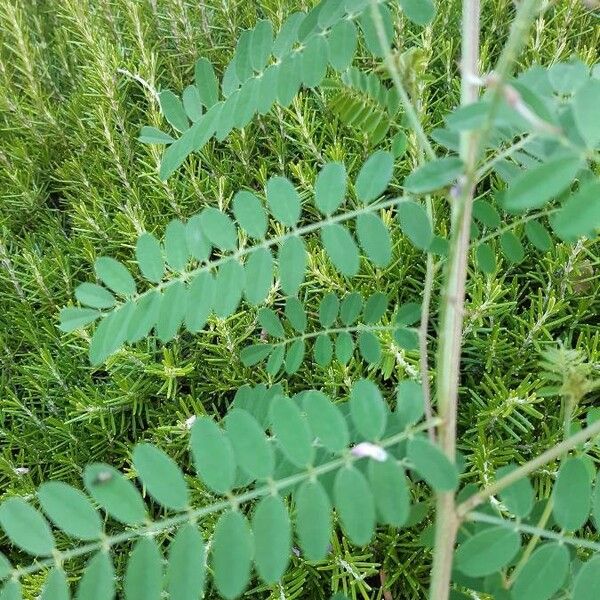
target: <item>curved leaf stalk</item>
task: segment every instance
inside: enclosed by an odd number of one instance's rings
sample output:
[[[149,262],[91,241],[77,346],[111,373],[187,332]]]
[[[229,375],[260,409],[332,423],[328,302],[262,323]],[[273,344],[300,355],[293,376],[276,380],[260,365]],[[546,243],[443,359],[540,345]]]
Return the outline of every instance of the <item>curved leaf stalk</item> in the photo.
[[[279,346],[285,346],[299,340],[305,340],[319,337],[321,335],[326,335],[342,333],[350,333],[366,331],[370,332],[377,331],[395,331],[400,327],[396,325],[357,325],[355,326],[324,329],[296,336],[279,341],[270,343],[270,346],[276,347]]]
[[[193,523],[211,514],[231,508],[236,509],[240,505],[264,496],[276,493],[281,490],[333,471],[345,465],[353,463],[361,459],[362,455],[354,454],[349,450],[344,456],[297,474],[278,480],[272,480],[263,486],[238,495],[231,495],[227,499],[205,506],[187,511],[157,522],[153,522],[139,528],[130,529],[111,536],[105,536],[99,541],[86,544],[62,552],[56,551],[52,557],[39,560],[28,566],[11,569],[10,576],[15,579],[42,571],[48,568],[100,550],[107,550],[116,545],[144,536],[153,537],[172,530],[177,527],[188,522]],[[382,448],[387,448],[395,445],[402,440],[409,438],[433,425],[437,424],[437,420],[432,423],[427,421],[379,441],[378,446]]]

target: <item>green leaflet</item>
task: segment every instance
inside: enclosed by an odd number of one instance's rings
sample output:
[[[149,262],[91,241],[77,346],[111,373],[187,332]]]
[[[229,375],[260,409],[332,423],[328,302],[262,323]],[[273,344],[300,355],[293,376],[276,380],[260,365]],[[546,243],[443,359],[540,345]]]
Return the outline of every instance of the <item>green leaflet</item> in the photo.
[[[301,211],[301,202],[299,194],[291,183],[287,178],[280,176],[276,176],[269,179],[266,186],[266,193],[267,203],[273,216],[284,225],[291,227],[296,227]]]
[[[381,462],[374,460],[369,460],[368,475],[375,501],[376,508],[381,522],[398,527],[402,526],[407,520],[410,512],[410,493],[408,483],[403,469],[398,464],[394,457],[388,456],[387,460]]]
[[[280,64],[277,82],[277,97],[279,104],[283,107],[287,107],[299,91],[301,84],[301,58],[298,53],[294,53],[285,57]]]
[[[387,309],[388,303],[387,295],[381,292],[375,292],[369,296],[365,305],[363,313],[363,320],[365,324],[375,324],[383,317]]]
[[[305,347],[305,343],[303,339],[297,339],[289,345],[285,359],[285,370],[287,374],[294,374],[300,367],[304,357]]]
[[[188,290],[186,286],[183,282],[174,279],[166,288],[161,297],[156,326],[156,333],[158,338],[164,343],[173,339],[177,334],[185,317],[188,307]]]
[[[409,192],[416,194],[429,193],[448,186],[454,183],[464,170],[464,166],[462,162],[459,158],[451,156],[433,160],[418,168],[405,179],[404,188]]]
[[[273,44],[272,52],[275,57],[280,58],[289,53],[289,52],[298,38],[298,29],[305,17],[305,13],[301,12],[295,12],[287,16],[280,29]]]
[[[296,295],[304,279],[306,267],[307,255],[304,242],[300,236],[291,236],[284,241],[279,250],[278,256],[280,281],[283,292],[291,296]]]
[[[235,225],[228,215],[213,207],[205,207],[200,214],[200,221],[202,229],[207,238],[214,246],[223,251],[234,251],[237,247],[237,231]]]
[[[242,291],[245,286],[245,274],[244,269],[238,261],[232,258],[221,265],[218,270],[215,281],[216,282],[214,311],[217,316],[224,319],[234,313],[241,299]]]
[[[420,321],[421,315],[421,304],[410,302],[401,305],[398,309],[395,316],[394,321],[395,324],[401,326],[408,326]]]
[[[516,516],[523,518],[527,516],[532,510],[534,501],[534,491],[528,478],[522,478],[504,489],[499,495],[501,500],[508,510]],[[509,474],[517,468],[516,465],[507,465],[497,470],[496,475],[496,479],[500,479]]]
[[[591,484],[587,468],[582,459],[575,457],[571,457],[564,460],[560,468],[553,492],[553,516],[560,527],[568,531],[575,531],[582,527],[588,519],[590,511],[591,499]]]
[[[138,239],[136,245],[136,258],[142,275],[149,281],[153,283],[159,283],[164,275],[165,265],[160,244],[158,240],[150,233],[143,233]]]
[[[596,229],[600,228],[600,203],[598,199],[600,195],[600,182],[592,180],[581,185],[578,191],[567,199],[560,211],[551,221],[553,229],[562,240],[573,241],[582,236],[593,237]]]
[[[266,248],[257,248],[249,257],[244,267],[245,271],[245,296],[251,304],[256,305],[262,303],[266,299],[273,284],[273,276],[274,262],[270,250]]]
[[[235,72],[240,83],[245,82],[248,78],[252,76],[252,67],[250,63],[250,48],[253,36],[253,30],[248,29],[242,31],[238,39],[234,57],[232,61],[235,66]]]
[[[19,581],[12,579],[5,584],[0,590],[0,600],[22,600],[21,586]]]
[[[344,365],[348,363],[352,357],[354,352],[354,342],[350,333],[346,332],[340,332],[336,338],[335,349],[335,355],[339,362]]]
[[[286,300],[285,309],[285,314],[290,324],[298,333],[302,333],[306,330],[307,322],[307,317],[302,302],[295,297],[290,297]]]
[[[395,415],[403,429],[407,427],[415,424],[423,417],[424,411],[424,406],[423,389],[422,385],[414,381],[408,380],[399,382],[396,392],[396,406]]]
[[[215,297],[216,288],[215,281],[211,273],[207,271],[201,272],[191,280],[188,290],[185,317],[185,324],[187,329],[191,332],[198,332],[203,328],[213,308]]]
[[[81,304],[98,309],[111,308],[116,304],[116,300],[112,294],[105,288],[96,284],[84,282],[78,286],[75,291],[75,297]]]
[[[365,438],[372,441],[379,439],[384,434],[387,417],[387,407],[379,389],[375,384],[368,380],[364,379],[360,379],[353,385],[350,396],[350,413],[356,430]]]
[[[306,87],[314,88],[319,85],[325,76],[327,68],[328,56],[327,40],[322,36],[313,36],[306,44],[301,56],[301,69],[302,81]]]
[[[487,528],[475,534],[460,545],[455,553],[454,563],[455,567],[470,577],[481,577],[495,573],[511,562],[521,547],[521,537],[517,531],[503,526]]]
[[[594,488],[592,496],[592,507],[591,507],[594,526],[595,526],[597,530],[600,530],[600,473],[598,473],[594,483]]]
[[[138,525],[144,522],[146,518],[146,512],[144,503],[139,493],[132,483],[119,472],[109,465],[102,463],[93,463],[86,466],[84,472],[84,484],[91,497],[111,516],[122,523],[128,525]]]
[[[341,304],[340,313],[340,319],[345,326],[350,326],[355,323],[359,316],[362,309],[363,300],[361,295],[357,292],[353,292],[344,297]]]
[[[51,521],[58,527],[71,536],[84,540],[94,540],[99,538],[103,532],[102,522],[97,512],[88,499],[82,492],[62,482],[53,481],[44,483],[39,487],[37,494],[42,508]]]
[[[282,322],[277,314],[270,308],[262,307],[258,313],[258,320],[262,328],[271,336],[281,339],[285,339],[285,333]]]
[[[60,323],[59,328],[64,332],[70,332],[86,326],[96,320],[101,314],[98,310],[86,308],[66,307],[61,309],[60,314]]]
[[[392,154],[386,151],[380,150],[371,155],[368,160],[364,163],[360,170],[355,183],[356,194],[361,201],[365,203],[370,203],[381,195],[387,188],[392,178],[394,159]]]
[[[321,228],[321,238],[323,245],[333,264],[340,273],[350,277],[356,275],[359,269],[360,264],[358,248],[354,239],[346,227],[337,223],[332,223]]]
[[[390,9],[386,4],[370,4],[362,13],[359,19],[360,25],[367,47],[372,54],[377,57],[384,57],[387,52],[390,48],[394,34],[393,19]],[[382,22],[384,33],[383,40],[380,40],[377,23],[377,17]],[[375,11],[379,12],[379,17],[373,16]]]
[[[294,401],[284,396],[277,396],[272,401],[270,411],[271,428],[287,459],[299,467],[305,468],[312,464],[314,456],[311,433],[307,421]]]
[[[195,84],[201,101],[208,109],[218,102],[218,81],[211,63],[205,58],[199,58],[196,63],[194,71],[195,75]]]
[[[545,252],[551,248],[552,244],[552,238],[544,226],[538,220],[530,220],[525,225],[525,233],[530,243],[540,251]]]
[[[548,70],[548,77],[554,91],[560,94],[569,95],[573,93],[587,81],[589,74],[589,68],[584,63],[577,59],[574,59],[567,62],[561,62],[553,64]]]
[[[349,539],[356,545],[362,546],[368,543],[373,536],[375,525],[375,506],[373,497],[370,487],[362,473],[354,467],[350,466],[339,469],[334,482],[334,491],[335,505],[344,530]]]
[[[166,258],[170,268],[176,272],[184,271],[188,260],[188,251],[186,241],[186,227],[180,220],[174,219],[168,223],[165,233],[164,244]]]
[[[513,587],[512,596],[513,600],[547,600],[560,589],[567,576],[569,567],[569,553],[565,545],[557,543],[547,543],[536,550],[517,576]]]
[[[137,300],[133,306],[132,313],[127,328],[127,342],[134,343],[146,337],[157,322],[161,303],[161,294],[156,290],[152,290]]]
[[[314,358],[316,363],[320,366],[324,368],[330,364],[333,357],[333,344],[329,335],[322,332],[317,338],[314,345]]]
[[[50,572],[46,579],[41,593],[40,600],[69,600],[70,594],[69,585],[65,574],[63,570],[55,567]]]
[[[109,555],[104,552],[98,552],[89,561],[84,571],[77,590],[76,600],[112,600],[115,596],[115,574],[113,565]]]
[[[202,229],[202,218],[200,214],[196,214],[187,221],[185,234],[187,247],[192,257],[199,261],[205,261],[209,256],[211,249],[211,245]]]
[[[130,273],[124,265],[113,258],[107,257],[100,257],[95,262],[94,266],[97,277],[109,288],[119,295],[127,297],[136,294],[136,283]]]
[[[273,450],[258,422],[245,410],[235,408],[227,414],[225,421],[225,429],[232,445],[237,463],[246,473],[256,479],[266,479],[272,475],[274,468],[274,459]]]
[[[0,524],[11,542],[29,554],[36,556],[50,556],[55,548],[55,540],[48,523],[38,511],[20,497],[10,497],[0,504]]]
[[[260,72],[265,66],[270,56],[273,45],[273,30],[272,23],[268,20],[261,20],[255,25],[250,42],[250,54],[249,58],[253,69]]]
[[[285,346],[275,346],[270,353],[267,363],[266,368],[267,373],[273,376],[277,374],[281,368],[283,364],[284,359],[285,355]]]
[[[252,527],[255,550],[255,564],[257,572],[263,581],[268,584],[275,583],[281,579],[288,565],[291,548],[291,527],[287,509],[280,496],[266,496],[258,503],[252,518]]]
[[[481,199],[476,199],[473,204],[473,216],[484,225],[491,228],[498,228],[501,224],[501,218],[494,206],[485,200]]]
[[[403,233],[407,236],[414,246],[422,250],[426,250],[430,247],[433,240],[433,233],[431,221],[424,207],[418,203],[411,200],[408,200],[399,204],[397,208],[399,222]]]
[[[6,557],[0,552],[0,581],[4,580],[10,573],[12,568],[10,563]]]
[[[154,127],[148,126],[144,126],[141,130],[138,139],[141,143],[150,144],[154,144],[167,145],[172,143],[176,140],[172,136]]]
[[[402,10],[408,19],[420,26],[426,26],[434,19],[436,12],[436,7],[433,0],[399,0]]]
[[[125,600],[160,600],[162,592],[163,572],[162,557],[158,545],[154,539],[149,537],[144,537],[137,541],[129,557],[125,574],[124,586]]]
[[[411,351],[417,350],[419,345],[419,335],[418,331],[414,329],[404,328],[400,327],[393,332],[394,342],[400,347],[406,350]]]
[[[331,502],[319,480],[311,481],[306,480],[300,487],[294,496],[296,508],[295,519],[295,526],[301,548],[306,559],[310,561],[316,561],[323,560],[327,554],[332,528]]]
[[[233,199],[233,208],[235,217],[239,225],[243,229],[252,237],[256,239],[263,239],[266,233],[268,224],[266,214],[263,205],[257,196],[248,191],[238,191]]]
[[[488,243],[484,243],[478,246],[477,245],[476,254],[477,264],[482,271],[487,274],[491,274],[495,271],[496,267],[496,259],[494,251],[492,247]]]
[[[253,545],[252,535],[248,522],[244,516],[238,512],[228,511],[221,516],[216,526],[212,541],[212,566],[214,577],[214,582],[220,594],[228,600],[238,597],[244,591],[250,579],[250,572],[254,550]]]
[[[435,491],[450,491],[455,489],[458,485],[458,472],[454,463],[450,462],[438,447],[425,438],[419,437],[409,440],[407,455],[412,464],[414,469],[420,474]]]
[[[332,215],[343,202],[346,194],[347,186],[347,176],[345,167],[342,163],[336,162],[332,162],[327,164],[322,168],[317,177],[314,188],[315,194],[315,204],[319,211],[325,215]]]
[[[358,40],[358,36],[356,27],[352,20],[344,19],[335,24],[331,30],[328,37],[328,54],[329,62],[336,71],[342,72],[348,68],[351,64],[356,51]]]
[[[366,213],[358,216],[356,220],[356,231],[359,242],[369,260],[379,267],[384,267],[388,265],[391,259],[392,251],[392,244],[389,232],[387,228],[379,216],[370,213]]]
[[[328,328],[333,325],[337,318],[340,303],[336,293],[329,292],[323,296],[319,306],[319,322],[324,328]]]
[[[180,528],[170,545],[169,552],[169,558],[166,576],[168,590],[171,598],[176,598],[180,600],[195,600],[203,596],[205,581],[205,552],[203,539],[196,526],[191,523],[187,523]]]
[[[507,259],[512,263],[516,264],[522,262],[525,257],[525,250],[519,238],[511,231],[505,231],[500,237],[500,245]]]
[[[376,335],[369,331],[361,331],[358,336],[358,345],[361,355],[368,363],[373,364],[378,363],[381,357],[381,345]]]
[[[279,73],[279,69],[278,65],[272,65],[267,68],[259,79],[258,84],[258,96],[256,102],[256,108],[260,114],[265,114],[270,111],[277,98],[277,84]]]
[[[590,79],[588,82],[578,89],[573,100],[573,115],[578,129],[588,148],[592,149],[598,146],[600,142],[600,124],[597,113],[598,111],[598,102],[600,98],[600,80],[594,79]]]
[[[233,448],[229,440],[220,427],[209,417],[201,416],[196,419],[191,430],[190,446],[196,470],[202,480],[209,488],[218,493],[223,494],[231,490],[234,484],[236,475],[236,463]]]
[[[597,593],[600,588],[600,555],[596,554],[582,566],[575,577],[571,599],[573,600],[595,600]]]
[[[340,453],[346,449],[350,439],[346,421],[339,410],[324,393],[314,390],[310,390],[303,395],[303,407],[313,435],[328,450],[335,453]]]
[[[189,128],[189,122],[181,100],[170,90],[165,90],[159,93],[159,100],[161,111],[163,115],[172,127],[178,131],[183,132]]]
[[[133,465],[140,480],[151,496],[164,507],[176,510],[184,510],[189,505],[189,492],[183,475],[177,464],[165,453],[157,447],[147,443],[140,443],[135,446],[132,456]]]
[[[198,90],[195,85],[188,85],[184,90],[182,95],[183,107],[188,118],[195,123],[201,118],[203,113],[202,104]]]
[[[540,207],[550,200],[558,196],[569,187],[575,178],[581,167],[581,160],[578,156],[570,155],[563,155],[559,158],[555,158],[539,165],[528,169],[519,175],[509,186],[504,196],[503,203],[506,209],[513,212],[519,212]]]
[[[270,344],[259,343],[261,344],[256,344],[243,348],[240,354],[240,358],[243,364],[248,367],[255,365],[264,360],[273,350],[273,346]]]

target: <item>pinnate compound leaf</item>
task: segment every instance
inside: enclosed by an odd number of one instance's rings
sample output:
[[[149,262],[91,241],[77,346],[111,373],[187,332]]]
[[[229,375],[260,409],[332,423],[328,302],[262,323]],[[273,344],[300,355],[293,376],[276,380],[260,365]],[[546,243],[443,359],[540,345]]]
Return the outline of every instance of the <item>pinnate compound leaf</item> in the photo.
[[[356,231],[359,242],[367,257],[378,267],[384,267],[388,265],[391,259],[392,253],[392,244],[389,232],[387,228],[379,216],[369,213],[359,215],[356,220]]]
[[[422,250],[426,250],[430,247],[433,240],[433,233],[431,221],[424,207],[418,203],[411,200],[408,200],[399,204],[397,208],[398,217],[402,231],[407,236],[414,246]]]
[[[518,531],[502,526],[497,526],[484,529],[469,538],[459,546],[455,554],[454,563],[455,567],[465,574],[471,577],[482,577],[498,572],[501,568],[510,563],[520,549],[521,539]]]
[[[130,555],[125,573],[124,588],[126,600],[160,600],[162,592],[163,572],[162,558],[159,547],[153,537],[143,537],[137,541]]]
[[[582,565],[575,577],[571,599],[573,600],[595,600],[600,586],[600,555],[597,554]]]
[[[63,570],[55,567],[51,570],[46,579],[40,596],[40,600],[70,600],[70,594],[69,585],[65,574]]]
[[[507,210],[514,212],[519,212],[540,207],[550,200],[558,196],[570,186],[581,167],[581,160],[578,156],[569,155],[552,159],[542,164],[528,169],[511,182],[504,196],[504,205]]]
[[[53,481],[44,483],[39,487],[37,495],[43,510],[53,523],[69,535],[84,540],[96,540],[102,535],[103,529],[101,520],[96,510],[85,495],[78,490],[62,482]]]
[[[318,480],[313,481],[305,481],[300,487],[295,495],[296,512],[295,517],[295,526],[301,548],[306,559],[310,561],[318,561],[324,559],[327,554],[332,530],[331,504],[328,496],[323,487]]]
[[[49,525],[42,515],[33,507],[20,497],[10,497],[0,504],[0,524],[10,541],[15,545],[29,554],[36,556],[50,556],[55,548],[55,540]]]
[[[401,526],[407,521],[410,511],[410,493],[408,483],[403,469],[398,464],[394,457],[390,456],[383,462],[371,460],[368,467],[368,474],[375,501],[376,508],[381,522],[397,527]]]
[[[394,161],[393,155],[387,151],[380,150],[371,155],[368,160],[364,163],[359,172],[355,184],[355,188],[358,198],[365,203],[370,203],[381,195],[387,188],[392,178]]]
[[[191,523],[187,523],[179,529],[170,546],[166,578],[170,597],[179,600],[196,600],[203,596],[205,581],[205,551],[203,539],[196,526]]]
[[[77,590],[76,600],[112,600],[115,596],[115,571],[109,554],[104,552],[97,552],[90,560],[85,568]]]
[[[325,165],[318,175],[314,186],[315,192],[315,202],[316,206],[320,212],[326,215],[332,215],[343,202],[345,197],[347,186],[347,176],[345,166],[341,163],[337,162],[333,162]]]
[[[526,517],[531,511],[533,507],[535,494],[530,482],[528,478],[522,478],[514,483],[506,487],[499,493],[500,499],[509,511],[516,516],[522,518]],[[496,475],[497,480],[508,475],[518,467],[515,465],[507,465],[497,470]]]
[[[569,566],[569,553],[565,544],[553,543],[548,543],[535,550],[527,562],[516,577],[512,593],[513,600],[546,600],[552,597],[560,588],[567,577]]]
[[[228,600],[238,597],[244,590],[250,581],[250,573],[254,548],[251,530],[246,518],[239,512],[230,511],[225,513],[220,517],[214,532],[212,543],[212,566],[215,584],[220,594]]]
[[[400,5],[406,17],[414,23],[420,26],[426,26],[434,19],[436,12],[436,8],[434,0],[400,0]]]
[[[227,414],[225,421],[225,429],[233,448],[238,465],[249,475],[257,479],[266,479],[272,475],[274,468],[274,460],[273,449],[267,440],[264,432],[254,417],[245,410],[235,408]]]
[[[404,185],[405,189],[412,193],[419,194],[433,192],[437,190],[448,186],[454,183],[464,170],[464,166],[461,160],[456,157],[443,157],[429,162],[418,168],[406,178]]]
[[[314,456],[311,433],[307,421],[294,401],[284,396],[278,396],[272,401],[270,411],[271,427],[287,459],[297,466],[304,468],[312,463]]]
[[[334,453],[339,453],[346,449],[350,441],[348,428],[345,420],[340,411],[324,393],[316,390],[310,390],[303,397],[303,407],[313,434],[326,449]]]
[[[134,449],[132,457],[134,466],[138,476],[151,496],[164,507],[176,510],[184,510],[189,504],[189,491],[182,472],[175,461],[157,447],[147,443],[139,443]]]
[[[358,248],[354,239],[346,227],[337,223],[332,223],[321,228],[321,239],[326,251],[333,264],[340,273],[350,277],[356,275],[359,269],[360,263]]]
[[[138,239],[136,245],[136,258],[143,276],[149,281],[153,283],[159,283],[164,275],[165,265],[160,244],[158,240],[150,233],[143,233]]]
[[[591,483],[587,468],[583,460],[576,457],[571,457],[564,460],[560,468],[553,492],[553,515],[556,522],[561,528],[570,531],[576,531],[585,524],[589,517],[591,502]]]
[[[268,584],[275,583],[281,579],[288,565],[291,548],[291,527],[287,508],[280,496],[266,496],[258,503],[252,518],[252,527],[255,550],[254,558],[256,569],[261,579]]]
[[[280,176],[276,176],[269,179],[267,183],[266,190],[267,203],[271,212],[275,218],[283,224],[289,227],[295,227],[300,217],[301,209],[301,202],[299,194],[291,183],[287,178]]]
[[[109,290],[99,285],[86,282],[78,286],[75,291],[75,297],[83,305],[98,309],[112,308],[116,304],[116,300]]]
[[[97,277],[109,288],[121,296],[130,296],[136,294],[136,287],[135,282],[130,273],[124,265],[111,257],[101,257],[96,260],[94,267]]]
[[[384,434],[387,417],[387,407],[379,389],[373,382],[365,379],[361,379],[353,384],[350,396],[350,413],[356,430],[365,438],[372,441],[380,438]]]
[[[61,309],[60,314],[60,323],[59,328],[64,332],[70,332],[86,326],[94,321],[101,316],[100,312],[94,309],[88,308],[66,307]]]
[[[374,499],[370,487],[362,473],[354,467],[340,468],[336,476],[334,484],[334,491],[335,505],[345,533],[354,544],[362,546],[370,541],[374,532],[376,516]]]
[[[438,447],[423,437],[416,437],[408,442],[408,457],[412,464],[415,471],[436,491],[441,492],[454,490],[458,485],[458,472],[455,466]]]
[[[239,225],[252,237],[256,239],[263,239],[266,233],[268,224],[266,214],[263,205],[257,196],[248,191],[238,191],[233,199],[233,208],[235,217]]]
[[[593,237],[596,230],[600,228],[600,182],[591,181],[582,185],[579,190],[568,199],[552,221],[552,227],[560,238],[566,241],[573,241],[582,236]]]
[[[219,426],[210,417],[202,416],[196,419],[191,430],[190,444],[196,470],[202,480],[209,488],[218,493],[223,494],[231,490],[235,482],[236,472],[236,466],[233,448],[228,438]]]
[[[146,518],[146,512],[144,503],[139,493],[133,484],[118,471],[111,466],[103,463],[94,463],[86,466],[84,473],[84,483],[87,490],[93,499],[111,516],[122,523],[128,525],[138,525],[144,522]]]
[[[291,296],[296,295],[304,279],[307,259],[307,254],[304,242],[300,236],[291,236],[284,241],[280,247],[278,256],[280,281],[283,292]]]

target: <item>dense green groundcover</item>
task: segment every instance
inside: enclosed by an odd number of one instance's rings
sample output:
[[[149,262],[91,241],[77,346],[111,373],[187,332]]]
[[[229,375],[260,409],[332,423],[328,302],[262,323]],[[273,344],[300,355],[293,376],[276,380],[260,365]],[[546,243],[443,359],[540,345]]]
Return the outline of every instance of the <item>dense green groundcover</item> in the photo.
[[[136,238],[144,229],[162,235],[169,219],[189,217],[205,206],[226,207],[237,189],[262,188],[269,177],[282,173],[308,192],[323,161],[344,161],[352,177],[373,149],[361,133],[341,123],[332,111],[331,95],[304,91],[287,109],[277,108],[220,144],[213,141],[165,184],[156,175],[161,150],[136,141],[141,125],[163,126],[154,90],[169,88],[180,91],[189,83],[197,56],[207,56],[218,68],[227,62],[240,30],[265,17],[277,23],[294,9],[309,7],[312,3],[280,0],[188,2],[184,0],[0,0],[0,186],[2,201],[0,213],[0,494],[32,494],[41,481],[58,478],[78,486],[84,464],[101,459],[127,471],[134,441],[153,441],[186,467],[187,419],[198,414],[224,415],[239,385],[282,382],[289,394],[315,387],[336,398],[348,395],[350,383],[364,375],[377,382],[391,396],[398,379],[416,377],[419,354],[400,349],[383,333],[383,357],[376,366],[357,360],[320,369],[308,360],[292,378],[268,376],[263,365],[247,369],[240,360],[240,350],[259,339],[255,311],[245,309],[225,320],[212,320],[205,332],[194,336],[186,333],[166,345],[154,340],[128,347],[100,367],[89,367],[87,333],[62,334],[57,328],[59,308],[72,302],[75,285],[90,279],[95,258],[104,254],[131,261]],[[467,480],[486,483],[500,465],[524,461],[561,439],[560,401],[539,366],[540,350],[559,340],[578,350],[597,373],[600,358],[598,241],[556,247],[545,255],[530,252],[524,261],[487,276],[475,270],[469,284],[460,417],[460,449],[466,457]],[[386,578],[395,598],[424,598],[430,563],[428,517],[422,523],[423,533],[381,529],[374,543],[361,550],[348,545],[340,535],[327,562],[309,565],[298,556],[284,582],[285,598],[320,598],[343,586],[355,598],[382,598],[380,579]],[[427,130],[439,125],[444,114],[457,104],[458,0],[441,1],[434,27],[422,34],[398,22],[399,48],[422,47],[410,83],[428,116]],[[319,247],[312,253],[307,281],[300,295],[315,309],[324,292],[386,292],[393,304],[418,301],[425,259],[395,227],[392,265],[383,271],[364,263],[359,276],[347,280],[338,274]],[[596,62],[600,36],[598,16],[583,15],[579,1],[560,0],[537,26],[524,61],[548,64],[578,54],[585,62]],[[509,0],[484,1],[483,64],[489,67],[503,40],[514,8]],[[396,185],[414,168],[416,157],[412,145],[395,171]],[[555,474],[552,466],[535,479],[539,497],[547,495]],[[207,503],[211,496],[190,478],[195,504]],[[256,588],[249,597],[280,597],[280,591]],[[368,70],[373,63],[368,52],[356,63]]]

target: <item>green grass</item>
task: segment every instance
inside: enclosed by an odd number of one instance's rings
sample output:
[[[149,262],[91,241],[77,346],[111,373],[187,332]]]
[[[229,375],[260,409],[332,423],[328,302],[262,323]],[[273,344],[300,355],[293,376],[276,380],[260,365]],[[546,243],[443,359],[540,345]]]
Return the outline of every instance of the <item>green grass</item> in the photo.
[[[121,352],[103,368],[93,370],[87,362],[87,334],[64,335],[57,330],[58,309],[72,301],[76,284],[92,278],[92,262],[103,253],[131,261],[136,237],[142,230],[161,232],[172,217],[188,217],[206,205],[226,206],[239,188],[261,188],[269,176],[283,172],[308,193],[322,160],[344,160],[353,176],[371,149],[363,138],[333,118],[321,93],[303,92],[287,110],[277,109],[221,143],[211,143],[165,185],[157,179],[158,151],[135,140],[142,124],[163,125],[153,91],[168,87],[181,91],[191,79],[195,58],[205,55],[223,70],[240,30],[265,16],[279,23],[284,15],[313,2],[273,0],[190,3],[185,0],[0,0],[0,188],[2,196],[0,219],[0,495],[33,493],[39,482],[56,477],[78,485],[83,466],[100,459],[128,471],[130,447],[140,439],[152,440],[187,466],[185,420],[194,413],[224,414],[237,388],[246,383],[273,383],[262,369],[246,369],[239,360],[239,350],[257,338],[253,312],[245,309],[225,321],[212,320],[206,332],[196,336],[185,335],[164,347],[152,340]],[[531,253],[519,266],[506,265],[493,277],[474,272],[469,283],[460,414],[460,448],[467,458],[467,481],[486,482],[496,468],[511,460],[521,462],[554,442],[560,434],[559,400],[539,374],[539,349],[558,340],[580,349],[592,365],[600,364],[599,261],[597,241],[570,247],[558,245],[545,257]],[[383,568],[396,598],[425,598],[430,556],[414,531],[381,531],[374,544],[361,551],[340,540],[328,562],[314,566],[297,559],[285,582],[285,598],[325,598],[331,589],[346,588],[357,598],[382,598],[379,573]],[[415,75],[427,129],[433,129],[458,101],[459,1],[442,0],[433,31],[421,35],[397,19],[403,46],[422,45],[428,59],[426,70]],[[424,259],[396,229],[393,263],[384,273],[366,266],[350,283],[338,275],[316,244],[312,248],[310,275],[302,293],[314,305],[326,290],[386,291],[394,303],[419,300]],[[598,16],[584,15],[579,1],[562,0],[538,24],[522,64],[550,63],[576,54],[589,63],[597,59],[600,36]],[[397,380],[417,373],[418,354],[400,350],[384,337],[385,357],[379,367],[368,369],[359,361],[323,370],[308,363],[283,386],[291,394],[314,386],[344,398],[352,381],[367,372],[391,392]],[[504,39],[513,10],[510,0],[490,0],[484,3],[483,68],[490,69]],[[396,187],[416,163],[413,147],[396,169]],[[553,469],[536,479],[541,497],[547,493]],[[276,589],[250,592],[253,598],[282,597]],[[195,503],[207,502],[207,491],[194,486]],[[374,64],[365,52],[357,63],[368,69]],[[443,202],[438,200],[437,214],[444,214]]]

